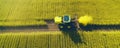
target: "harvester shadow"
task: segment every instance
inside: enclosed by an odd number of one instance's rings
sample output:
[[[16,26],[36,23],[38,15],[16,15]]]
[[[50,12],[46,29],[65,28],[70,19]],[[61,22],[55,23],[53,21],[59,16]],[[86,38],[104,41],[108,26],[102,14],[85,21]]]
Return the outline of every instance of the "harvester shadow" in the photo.
[[[86,26],[82,26],[84,25],[80,24],[80,29],[83,30],[87,31],[100,30],[120,30],[120,24],[113,24],[105,25],[93,24],[89,24]]]
[[[72,41],[76,44],[81,43],[83,43],[83,41],[81,37],[83,37],[78,33],[78,29],[77,31],[76,28],[75,29],[74,24],[70,23],[71,24],[62,24],[58,26],[64,26],[64,28],[59,28],[62,32],[63,34],[67,36],[68,35]],[[71,26],[71,28],[67,28],[67,26]]]
[[[82,39],[80,34],[75,30],[62,30],[62,32],[64,35],[68,35],[75,44],[82,43]]]

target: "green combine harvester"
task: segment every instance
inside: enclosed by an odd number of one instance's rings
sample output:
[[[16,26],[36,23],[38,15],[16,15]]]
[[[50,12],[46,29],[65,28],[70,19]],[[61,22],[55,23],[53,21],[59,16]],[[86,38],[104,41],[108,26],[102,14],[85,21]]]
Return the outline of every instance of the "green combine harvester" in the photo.
[[[69,15],[65,15],[63,16],[57,16],[54,18],[54,22],[57,24],[70,24],[74,22],[76,24],[74,26],[77,28],[79,28],[79,23],[76,15],[75,19],[73,19],[73,21]],[[60,26],[60,28],[64,28],[64,26]],[[67,26],[67,28],[71,28],[71,26]]]
[[[67,28],[71,28],[73,26],[78,29],[80,28],[79,24],[83,24],[85,26],[92,21],[92,17],[87,15],[79,17],[79,19],[77,15],[75,15],[73,19],[68,15],[63,15],[65,16],[57,16],[54,18],[54,22],[59,25],[61,25],[60,28],[65,28],[63,27],[67,26]],[[74,24],[73,25],[73,23],[74,23]],[[72,25],[71,26],[71,24],[72,24]]]

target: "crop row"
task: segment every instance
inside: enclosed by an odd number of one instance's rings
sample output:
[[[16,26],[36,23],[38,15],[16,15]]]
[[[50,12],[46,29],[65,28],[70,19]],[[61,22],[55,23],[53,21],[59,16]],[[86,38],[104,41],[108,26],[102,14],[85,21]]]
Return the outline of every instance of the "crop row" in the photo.
[[[118,48],[120,47],[119,43],[120,45],[119,41],[120,43],[120,38],[118,37],[120,37],[119,33],[120,35],[119,31],[109,31],[111,32],[105,31],[94,31],[92,32],[86,32],[80,33],[80,32],[78,33],[80,37],[76,36],[76,34],[70,35],[71,34],[66,34],[66,35],[60,32],[39,32],[23,33],[6,33],[0,34],[0,48]],[[76,39],[81,38],[81,40],[85,41],[83,42],[77,42],[78,40]]]

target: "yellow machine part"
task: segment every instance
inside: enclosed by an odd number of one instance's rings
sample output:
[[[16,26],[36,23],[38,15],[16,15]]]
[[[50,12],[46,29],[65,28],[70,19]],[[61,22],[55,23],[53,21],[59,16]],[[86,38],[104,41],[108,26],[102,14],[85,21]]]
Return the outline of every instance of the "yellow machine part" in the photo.
[[[81,16],[78,20],[78,22],[83,24],[85,27],[88,23],[92,22],[93,18],[91,16],[85,15],[86,16]]]
[[[58,16],[57,15],[54,19],[54,22],[58,24],[62,23],[62,17]]]

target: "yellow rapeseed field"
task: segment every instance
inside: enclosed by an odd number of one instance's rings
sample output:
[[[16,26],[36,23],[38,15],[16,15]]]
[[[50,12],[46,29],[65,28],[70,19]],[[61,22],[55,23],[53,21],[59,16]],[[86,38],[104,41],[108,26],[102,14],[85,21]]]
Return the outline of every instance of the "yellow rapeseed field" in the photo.
[[[118,0],[69,0],[71,1],[65,0],[0,0],[0,25],[1,23],[8,24],[4,22],[9,22],[10,20],[11,25],[15,19],[15,21],[18,21],[25,20],[27,21],[21,21],[23,22],[27,22],[25,23],[32,24],[33,24],[34,21],[35,19],[36,21],[37,22],[37,18],[38,19],[52,19],[56,16],[61,16],[65,14],[68,14],[72,16],[73,18],[74,14],[76,14],[80,17],[81,16],[83,16],[87,14],[93,17],[94,18],[94,22],[93,20],[92,24],[120,24],[120,19],[119,21],[120,17],[119,18],[120,13],[119,15],[120,10],[119,7],[120,9],[119,3],[120,5],[120,1]],[[30,20],[31,21],[31,23],[28,22],[27,20]],[[36,24],[37,24],[39,23],[35,23]],[[31,20],[33,20],[32,22]]]
[[[76,33],[80,36],[76,36],[76,34],[70,35],[71,34],[66,34],[66,35],[61,32],[57,31],[53,31],[55,32],[30,32],[30,33],[28,32],[24,33],[26,32],[16,33],[13,32],[9,33],[1,33],[0,36],[0,48],[118,48],[120,47],[119,43],[120,45],[119,41],[120,43],[120,34],[119,36],[120,32],[118,31],[101,31],[85,32],[80,32]],[[84,41],[82,42],[79,41]]]

